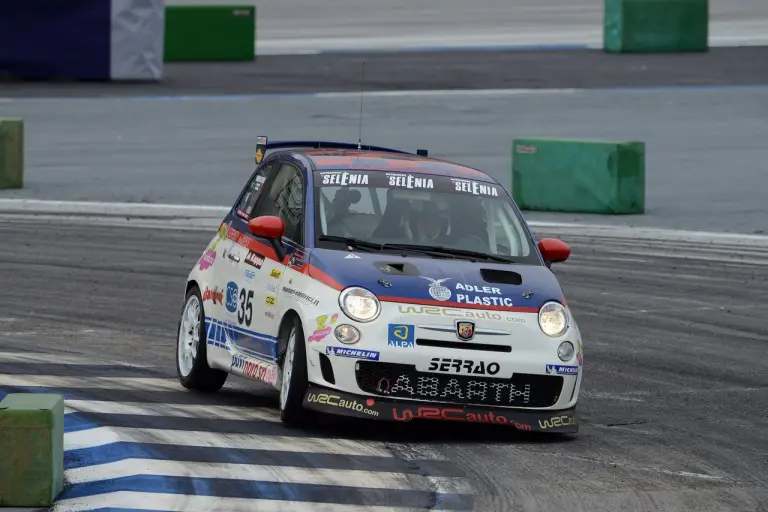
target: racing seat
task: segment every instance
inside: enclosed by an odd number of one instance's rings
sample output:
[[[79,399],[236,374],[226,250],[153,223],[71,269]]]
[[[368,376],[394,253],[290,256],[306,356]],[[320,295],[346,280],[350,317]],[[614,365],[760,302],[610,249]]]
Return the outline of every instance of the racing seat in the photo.
[[[327,223],[328,235],[347,237],[357,237],[354,232],[352,220],[355,214],[350,211],[350,206],[360,201],[361,197],[360,191],[356,190],[350,190],[341,188],[337,191],[331,204],[331,212]]]

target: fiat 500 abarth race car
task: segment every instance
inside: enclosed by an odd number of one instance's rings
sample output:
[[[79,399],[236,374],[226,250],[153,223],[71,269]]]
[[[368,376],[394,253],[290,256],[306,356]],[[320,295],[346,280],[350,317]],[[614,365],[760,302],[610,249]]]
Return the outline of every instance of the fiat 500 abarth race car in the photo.
[[[183,387],[211,392],[221,388],[230,373],[278,388],[281,421],[293,423],[307,419],[306,410],[381,420],[431,419],[504,425],[525,431],[578,432],[576,408],[582,376],[583,355],[580,333],[550,264],[568,259],[570,248],[557,239],[541,239],[537,244],[516,205],[496,179],[479,170],[430,158],[424,149],[415,154],[384,148],[332,142],[268,142],[266,137],[258,137],[255,170],[189,276],[178,330],[177,371]]]

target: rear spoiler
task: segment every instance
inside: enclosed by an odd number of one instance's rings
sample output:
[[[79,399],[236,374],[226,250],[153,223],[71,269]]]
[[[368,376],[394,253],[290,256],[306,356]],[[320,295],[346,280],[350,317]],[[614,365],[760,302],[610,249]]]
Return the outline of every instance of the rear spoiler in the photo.
[[[269,142],[267,136],[257,136],[255,159],[256,164],[261,163],[267,150],[290,148],[305,148],[320,149],[324,148],[331,149],[344,149],[387,152],[397,154],[415,154],[409,152],[383,147],[354,143],[350,143],[330,141],[283,141]],[[416,155],[424,157],[428,157],[428,151],[425,149],[417,149]]]

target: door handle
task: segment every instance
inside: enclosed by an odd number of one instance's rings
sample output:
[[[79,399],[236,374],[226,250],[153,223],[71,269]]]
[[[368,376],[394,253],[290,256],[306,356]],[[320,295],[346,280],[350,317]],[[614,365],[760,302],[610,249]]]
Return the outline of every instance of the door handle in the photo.
[[[226,256],[231,260],[232,260],[239,263],[240,259],[238,256],[231,253],[230,253]]]

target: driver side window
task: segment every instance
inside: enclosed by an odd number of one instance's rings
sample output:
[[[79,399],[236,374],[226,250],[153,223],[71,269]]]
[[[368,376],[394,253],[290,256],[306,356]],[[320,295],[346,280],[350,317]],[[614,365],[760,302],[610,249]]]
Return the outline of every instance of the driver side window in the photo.
[[[263,185],[272,173],[279,165],[276,160],[262,166],[254,175],[248,184],[246,189],[237,206],[237,215],[249,220],[257,200],[262,190]]]
[[[253,212],[253,217],[268,215],[280,217],[285,223],[285,232],[284,237],[299,244],[303,244],[303,237],[304,185],[301,172],[291,164],[283,163],[274,177],[268,184]]]

